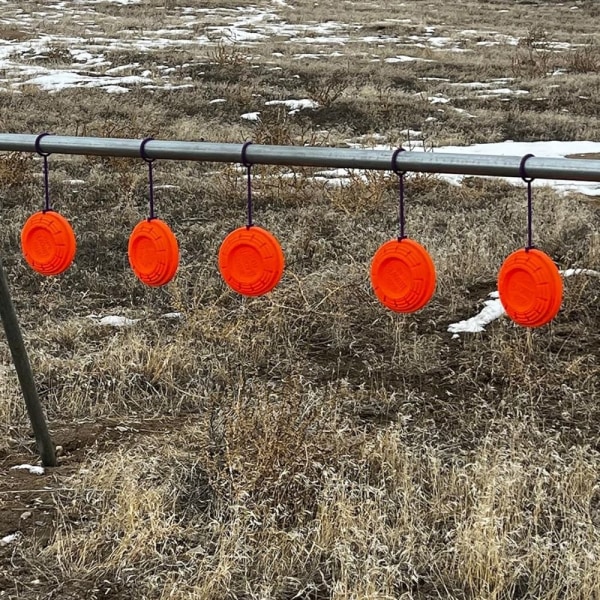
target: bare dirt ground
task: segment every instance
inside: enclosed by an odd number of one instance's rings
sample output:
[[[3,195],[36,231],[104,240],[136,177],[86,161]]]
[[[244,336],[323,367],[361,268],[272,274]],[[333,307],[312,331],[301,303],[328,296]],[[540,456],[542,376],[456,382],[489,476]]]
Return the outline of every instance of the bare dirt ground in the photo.
[[[281,284],[265,298],[240,298],[225,287],[215,261],[222,238],[245,220],[245,172],[237,165],[155,162],[157,214],[171,225],[181,246],[181,264],[175,280],[163,289],[146,288],[131,274],[126,255],[128,235],[147,210],[147,167],[141,160],[50,156],[50,188],[54,206],[72,222],[79,243],[74,265],[61,277],[43,278],[30,270],[19,253],[21,224],[42,205],[41,160],[34,156],[3,152],[0,157],[1,252],[59,457],[59,466],[40,475],[10,468],[38,460],[8,348],[0,343],[0,598],[270,599],[586,599],[600,597],[600,350],[600,278],[583,274],[566,278],[563,306],[554,322],[537,330],[525,330],[500,317],[480,332],[453,337],[447,326],[477,313],[493,290],[502,259],[525,242],[525,188],[508,181],[465,177],[460,186],[436,176],[408,174],[406,189],[408,233],[431,250],[438,274],[437,292],[429,305],[414,315],[394,315],[377,303],[368,280],[369,263],[379,245],[396,234],[397,180],[389,174],[258,166],[254,168],[255,221],[278,235],[287,264]],[[599,140],[597,6],[595,2],[419,1],[381,6],[373,2],[182,2],[0,2],[0,132],[12,132],[217,141],[426,149],[491,142]],[[600,269],[600,205],[596,196],[560,192],[538,180],[534,183],[535,241],[563,269]],[[119,328],[100,324],[110,314],[136,320]]]

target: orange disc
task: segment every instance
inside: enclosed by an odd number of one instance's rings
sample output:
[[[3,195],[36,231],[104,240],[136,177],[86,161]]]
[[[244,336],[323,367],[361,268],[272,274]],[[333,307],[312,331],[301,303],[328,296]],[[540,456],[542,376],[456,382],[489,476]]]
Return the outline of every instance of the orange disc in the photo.
[[[376,295],[380,302],[395,312],[408,313],[414,312],[425,306],[433,295],[436,284],[436,276],[435,267],[429,254],[424,247],[413,240],[405,238],[400,241],[396,239],[388,241],[379,248],[374,257],[371,266],[371,281]]]
[[[269,232],[256,226],[238,228],[227,235],[220,248],[218,258],[219,269],[224,280],[234,291],[247,296],[259,296],[267,293],[275,287],[281,278],[284,268],[284,256],[278,240]]]
[[[166,284],[173,278],[177,270],[179,261],[179,248],[175,236],[167,224],[159,219],[155,218],[150,220],[144,220],[137,224],[130,236],[128,246],[128,254],[131,267],[137,277],[145,284],[154,287],[158,287]]]
[[[557,267],[548,255],[538,249],[520,249],[509,255],[501,266],[498,277],[498,288],[500,299],[508,316],[518,324],[528,327],[539,327],[551,321],[557,314],[562,302],[563,288],[563,282]]]
[[[45,275],[55,275],[64,272],[71,264],[74,258],[76,250],[76,242],[74,233],[70,224],[63,216],[56,212],[49,210],[35,213],[27,220],[21,232],[21,241],[22,251],[26,261],[35,271]]]

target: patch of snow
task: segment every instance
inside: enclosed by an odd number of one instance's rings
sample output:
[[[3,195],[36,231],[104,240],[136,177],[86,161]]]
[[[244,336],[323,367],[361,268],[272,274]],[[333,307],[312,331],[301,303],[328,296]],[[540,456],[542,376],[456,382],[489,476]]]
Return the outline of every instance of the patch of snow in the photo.
[[[17,541],[21,536],[21,534],[17,532],[17,533],[10,534],[0,538],[0,546],[5,546]]]
[[[161,316],[164,318],[174,320],[183,318],[182,317],[182,313],[180,312],[169,312],[171,313],[166,313]]]
[[[435,148],[435,152],[446,153],[507,156],[523,156],[527,154],[532,154],[536,157],[557,158],[563,158],[573,155],[600,154],[600,142],[588,141],[550,141],[528,142],[514,142],[509,140],[504,142],[481,144],[477,144],[470,146],[448,146]],[[541,184],[550,186],[562,193],[571,192],[577,192],[588,195],[595,196],[600,195],[600,182],[590,181],[583,181],[543,179],[536,180]],[[459,175],[449,175],[441,174],[440,177],[452,183],[461,183],[463,176]],[[506,178],[510,183],[521,184],[522,180],[518,178]]]
[[[295,38],[291,40],[297,43],[326,45],[333,44],[344,45],[351,41],[349,37],[345,36],[333,36],[331,37],[323,36],[321,37],[315,37]]]
[[[478,333],[485,330],[485,326],[504,315],[505,311],[500,300],[498,291],[493,291],[488,296],[489,300],[484,301],[484,308],[476,315],[468,319],[449,325],[447,331],[457,337],[459,333]],[[566,278],[575,275],[587,275],[595,277],[600,277],[600,272],[592,269],[580,268],[573,268],[559,271],[562,276]]]
[[[293,59],[295,60],[310,59],[319,59],[324,57],[325,55],[324,54],[318,55],[320,54],[308,53],[300,53],[302,54],[297,54],[293,55]]]
[[[115,75],[123,71],[129,70],[130,69],[134,69],[140,66],[140,63],[136,62],[111,68],[105,71],[106,76],[107,75]]]
[[[476,333],[485,331],[485,326],[504,315],[505,311],[499,298],[492,297],[491,299],[485,301],[483,309],[476,315],[468,319],[449,325],[447,331],[454,334],[465,333]]]
[[[349,175],[349,169],[343,168],[336,168],[334,169],[330,169],[316,172],[315,175],[320,177],[333,178],[340,178],[338,177],[347,178]]]
[[[474,115],[465,110],[460,108],[454,107],[455,112],[456,112],[463,115],[468,118],[476,118],[476,115]]]
[[[118,84],[123,84],[127,85],[145,83],[150,83],[153,81],[145,77],[136,76],[110,77],[103,76],[95,77],[84,75],[71,71],[63,71],[53,70],[25,81],[24,84],[29,85],[36,85],[47,91],[55,92],[65,89],[77,87],[97,87],[110,88],[111,91],[128,91],[127,89]]]
[[[498,33],[494,33],[493,39],[480,41],[475,44],[478,46],[496,46],[503,45],[518,46],[520,39],[512,36],[507,35]]]
[[[131,319],[126,317],[120,316],[109,315],[101,318],[98,322],[99,325],[117,327],[126,327],[135,325],[141,319]]]
[[[448,48],[434,48],[435,51],[444,51],[456,53],[468,53],[473,51],[472,49],[468,48],[463,48],[456,46]]]
[[[104,59],[103,55],[98,56],[94,55],[87,51],[79,49],[71,49],[70,53],[73,59],[78,62],[85,63],[86,66],[110,64]]]
[[[146,89],[154,89],[171,90],[186,89],[195,88],[194,84],[181,84],[177,85],[169,83],[165,83],[164,85],[144,85],[143,88]]]
[[[520,157],[526,154],[532,154],[536,157],[559,158],[565,158],[573,155],[590,154],[600,155],[600,142],[584,141],[565,141],[515,142],[509,141],[485,144],[477,144],[470,146],[443,146],[431,149],[421,147],[414,141],[415,151],[432,151],[441,153]],[[581,181],[542,179],[536,179],[538,183],[552,187],[562,193],[575,191],[587,195],[595,196],[600,195],[600,181]],[[454,184],[460,184],[464,176],[452,174],[439,174],[436,176]],[[369,144],[368,149],[392,152],[397,148],[390,144]],[[506,177],[505,180],[516,185],[522,185],[522,180],[518,177]],[[348,147],[364,148],[366,144],[348,142]],[[355,173],[360,171],[354,169]]]
[[[429,37],[427,40],[430,45],[437,48],[442,48],[449,44],[452,40],[451,38],[447,37]]]
[[[434,96],[430,96],[427,98],[430,102],[432,104],[445,104],[450,102],[450,99],[446,98],[441,95],[438,95]]]
[[[384,59],[384,62],[389,64],[409,62],[419,61],[422,62],[436,62],[430,59],[427,59],[405,55],[396,55],[398,56],[391,57]]]
[[[450,83],[451,86],[458,87],[477,89],[489,88],[492,84],[489,82],[457,82],[453,83]]]
[[[226,102],[226,99],[222,98],[217,98],[212,100],[211,101],[210,99],[209,104],[213,104],[224,103]]]
[[[423,132],[420,130],[405,129],[400,131],[401,134],[406,136],[419,137],[423,135]]]
[[[11,469],[18,470],[27,470],[32,474],[41,475],[45,473],[44,467],[40,466],[36,466],[28,464],[20,464],[22,465],[18,465],[11,467]]]
[[[121,86],[115,85],[110,85],[102,88],[102,89],[108,93],[119,94],[124,93],[128,93],[129,89]]]
[[[283,105],[290,108],[290,114],[294,114],[300,110],[310,108],[314,109],[319,107],[318,103],[310,99],[301,99],[297,100],[293,99],[287,100],[276,100],[264,102],[266,106],[279,105]]]
[[[123,5],[130,5],[139,4],[142,0],[85,0],[86,4],[99,4],[104,2],[109,3]]]
[[[569,50],[572,46],[572,44],[568,42],[549,41],[544,43],[544,48],[548,49],[557,50]]]
[[[560,272],[563,277],[570,277],[574,275],[581,275],[579,274],[587,275],[595,277],[600,277],[600,272],[592,269],[580,268],[570,268],[572,269],[561,270]]]
[[[529,92],[525,90],[519,90],[521,89],[514,90],[510,88],[497,88],[493,89],[487,90],[478,97],[483,98],[487,98],[492,96],[490,95],[509,95],[513,94],[518,95],[522,95],[529,94]]]
[[[222,33],[220,40],[223,43],[256,42],[268,38],[264,33],[253,32],[234,26],[228,27],[209,27],[208,30],[213,33]]]
[[[240,114],[240,118],[250,121],[258,121],[259,119],[260,112],[251,112],[249,113],[245,113],[241,115]]]

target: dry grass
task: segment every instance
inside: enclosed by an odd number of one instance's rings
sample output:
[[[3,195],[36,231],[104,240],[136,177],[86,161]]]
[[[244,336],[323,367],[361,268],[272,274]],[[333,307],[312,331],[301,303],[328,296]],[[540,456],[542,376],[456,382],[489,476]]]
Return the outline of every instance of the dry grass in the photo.
[[[17,545],[0,547],[0,596],[9,598],[246,599],[587,599],[600,597],[599,387],[600,279],[582,276],[565,279],[564,305],[553,324],[528,332],[501,318],[483,333],[451,339],[447,325],[474,314],[492,289],[501,260],[525,240],[525,189],[499,180],[468,178],[458,187],[429,174],[407,176],[407,232],[431,250],[439,276],[433,301],[417,315],[391,315],[375,301],[368,279],[368,265],[378,245],[396,234],[396,178],[385,173],[351,173],[340,187],[315,177],[315,169],[255,167],[255,220],[278,235],[286,256],[286,272],[279,287],[266,298],[242,299],[227,290],[217,274],[216,253],[225,234],[245,221],[245,183],[240,166],[155,162],[157,212],[174,227],[182,252],[180,271],[165,289],[144,288],[131,274],[125,253],[130,229],[146,214],[147,170],[142,161],[50,156],[52,201],[72,222],[79,240],[75,265],[60,278],[42,279],[27,269],[18,251],[21,223],[42,204],[41,160],[12,153],[0,156],[2,254],[40,390],[58,444],[63,446],[62,464],[43,480],[52,490],[38,491],[50,515],[5,521],[25,533]],[[227,12],[250,2],[223,2],[216,18],[202,12],[192,30],[214,42],[195,51],[183,45],[144,52],[129,46],[107,50],[112,66],[129,65],[124,75],[173,66],[169,82],[195,86],[177,90],[135,88],[118,97],[90,87],[49,94],[31,85],[0,94],[0,129],[13,132],[240,141],[281,144],[345,145],[350,141],[407,143],[405,129],[420,130],[427,146],[515,139],[595,139],[600,133],[597,114],[595,4],[581,2],[577,11],[551,3],[495,2],[415,2],[394,13],[370,3],[295,2],[276,10],[288,23],[309,28],[298,40],[272,39],[251,45],[225,43],[209,28],[227,23]],[[581,195],[563,196],[535,182],[535,239],[561,266],[600,269],[600,206]],[[0,344],[0,457],[3,467],[35,458],[25,412],[6,346]],[[97,5],[87,16],[105,33],[126,40],[177,24],[184,2]],[[463,52],[391,42],[366,42],[364,36],[458,37]],[[349,23],[344,31],[356,41],[334,45],[309,43],[317,21]],[[503,85],[530,93],[491,99],[462,84],[514,77]],[[322,106],[293,115],[265,100],[310,97]],[[129,329],[104,328],[88,315],[120,314],[141,320]],[[21,39],[14,12],[18,3],[2,5],[11,39]],[[75,35],[68,22],[46,19],[48,33]],[[424,61],[385,63],[384,59],[409,54]],[[239,114],[260,110],[260,121],[247,123]],[[96,437],[85,434],[91,421],[105,428]],[[488,46],[498,33],[518,41]],[[8,513],[16,508],[0,492],[0,507]],[[430,102],[439,93],[452,101],[444,105]],[[553,43],[567,41],[577,45],[558,51]],[[460,33],[476,22],[478,33]],[[320,51],[324,58],[296,57]],[[162,317],[177,310],[181,320]]]

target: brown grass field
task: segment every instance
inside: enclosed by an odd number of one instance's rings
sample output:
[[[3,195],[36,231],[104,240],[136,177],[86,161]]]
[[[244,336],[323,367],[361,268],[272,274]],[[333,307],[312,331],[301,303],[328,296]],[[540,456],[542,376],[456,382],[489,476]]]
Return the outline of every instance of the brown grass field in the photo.
[[[44,278],[30,270],[20,254],[19,234],[26,217],[42,207],[41,161],[37,156],[0,152],[1,251],[39,390],[59,453],[59,466],[39,475],[9,468],[38,458],[8,347],[0,344],[0,599],[310,600],[509,599],[590,600],[600,596],[600,277],[566,277],[563,306],[554,322],[530,331],[501,317],[482,332],[453,338],[446,327],[479,312],[504,258],[525,243],[525,188],[499,179],[467,178],[458,186],[432,175],[407,176],[407,232],[430,250],[439,275],[435,297],[421,312],[396,315],[381,306],[371,291],[368,266],[377,247],[396,233],[396,179],[387,173],[351,173],[340,186],[314,176],[316,169],[255,166],[255,220],[280,238],[287,262],[280,285],[268,296],[249,300],[227,290],[215,262],[220,242],[245,220],[245,179],[239,165],[156,161],[156,211],[175,231],[182,251],[176,279],[162,289],[146,288],[132,275],[127,258],[127,236],[147,211],[147,166],[140,160],[51,155],[50,186],[54,207],[72,221],[79,248],[73,266],[60,277]],[[121,137],[342,146],[355,143],[435,147],[509,140],[600,140],[600,5],[592,0],[494,0],[377,2],[206,0],[42,2],[0,1],[0,132]],[[535,241],[562,268],[600,269],[600,204],[595,196],[561,194],[539,180],[534,183]],[[129,328],[102,327],[97,318],[110,314],[139,320]],[[74,87],[53,88],[36,78],[68,72]],[[311,99],[319,106],[295,112],[270,100]],[[240,118],[260,111],[259,121]]]

